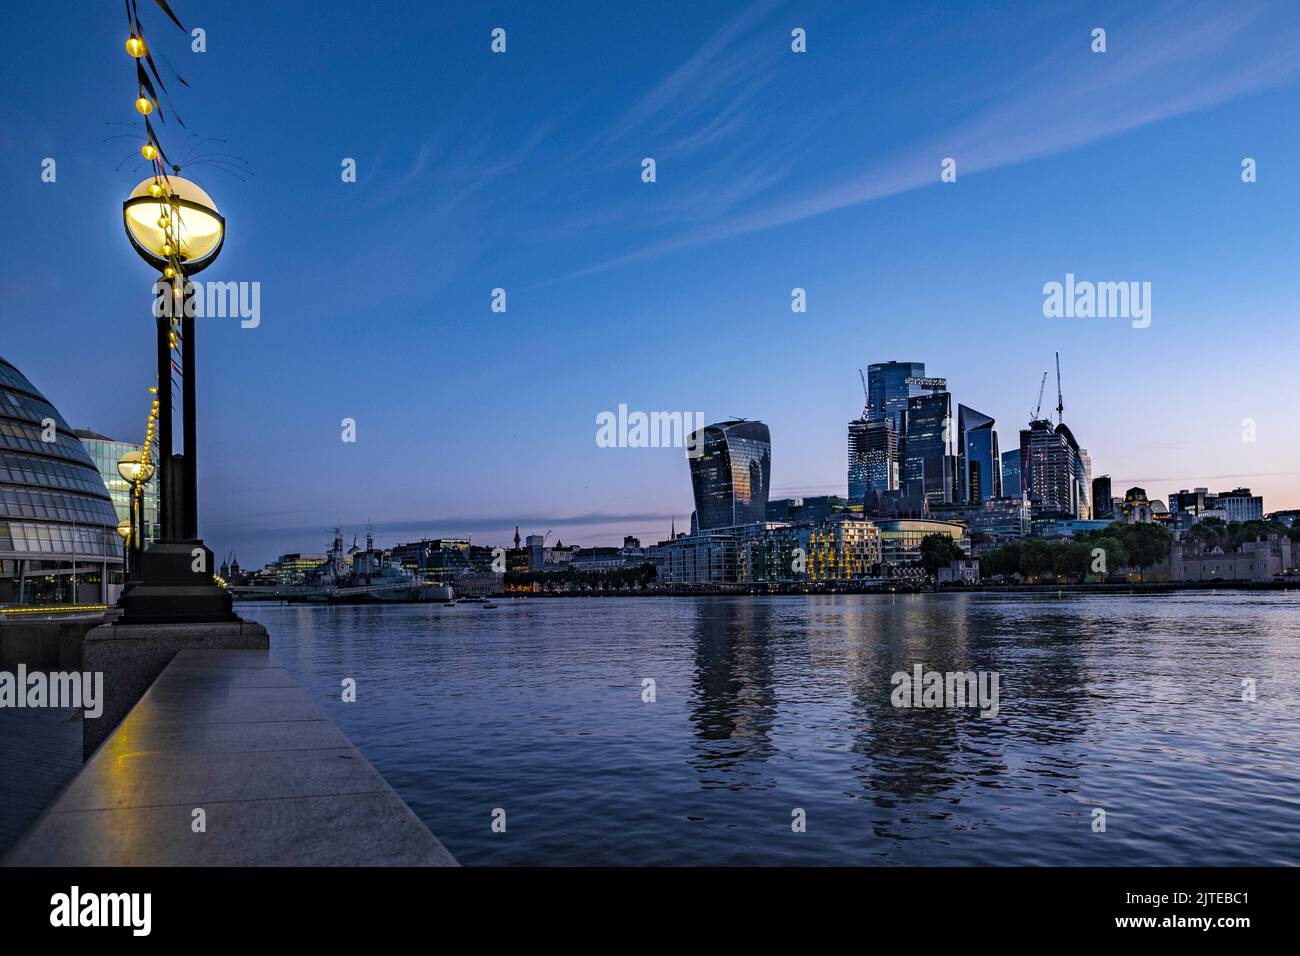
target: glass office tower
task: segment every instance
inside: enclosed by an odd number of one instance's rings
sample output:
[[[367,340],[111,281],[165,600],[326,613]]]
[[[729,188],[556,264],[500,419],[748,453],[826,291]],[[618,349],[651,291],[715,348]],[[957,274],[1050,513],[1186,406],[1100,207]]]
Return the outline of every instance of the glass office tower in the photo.
[[[893,421],[887,418],[882,421],[871,423],[867,426],[866,440],[867,488],[878,491],[893,491],[899,488],[899,440]]]
[[[848,499],[855,504],[862,502],[868,490],[885,491],[897,490],[899,483],[899,444],[893,421],[887,418],[880,421],[856,420],[849,423],[848,443],[849,451]]]
[[[855,502],[862,501],[868,486],[867,467],[867,431],[869,423],[866,418],[850,421],[848,425],[848,459],[847,492],[848,500]]]
[[[906,475],[908,428],[908,404],[910,399],[927,394],[927,389],[918,383],[925,378],[925,363],[889,361],[869,365],[867,375],[868,421],[875,423],[889,421],[892,428],[892,468],[882,467],[878,469],[878,480],[867,485],[869,489],[883,492],[900,488]],[[877,435],[875,441],[879,444],[890,441],[882,435]]]
[[[1090,457],[1086,449],[1077,448],[1076,467],[1076,480],[1078,484],[1079,494],[1078,518],[1086,520],[1093,519],[1094,504],[1091,492],[1092,482],[1092,465]]]
[[[730,420],[704,427],[702,442],[698,432],[691,436],[691,448],[703,448],[700,455],[689,458],[698,530],[702,532],[717,529],[764,522],[769,492],[770,470],[770,436],[768,427],[760,421]]]
[[[906,445],[904,451],[903,486],[908,493],[936,503],[954,503],[960,491],[960,462],[956,423],[952,416],[951,397],[947,391],[937,391],[914,398],[908,400]]]
[[[74,434],[82,443],[104,482],[120,520],[130,520],[130,485],[120,474],[117,465],[122,456],[131,451],[140,452],[144,446],[128,442],[115,440],[86,429],[75,429]],[[143,498],[143,534],[146,547],[158,538],[160,533],[158,489],[159,478],[156,469],[155,474],[145,483]]]
[[[1020,457],[1021,453],[1019,448],[1014,448],[1002,453],[1001,458],[1001,469],[1003,496],[1012,498],[1022,497],[1024,492]]]
[[[1054,427],[1048,419],[1030,422],[1030,428],[1020,431],[1020,454],[1023,485],[1032,504],[1035,517],[1076,518],[1088,511],[1089,490],[1083,487],[1086,471],[1077,443],[1069,429],[1063,424]]]
[[[874,422],[889,418],[893,420],[895,433],[900,435],[906,433],[906,417],[909,399],[925,394],[924,390],[919,386],[909,383],[908,379],[922,379],[926,376],[924,363],[890,361],[868,365],[868,419]]]
[[[1002,497],[1002,481],[999,448],[994,419],[965,405],[960,405],[958,415],[961,446],[964,452],[964,462],[962,470],[962,500],[974,504],[979,504],[989,497]]]

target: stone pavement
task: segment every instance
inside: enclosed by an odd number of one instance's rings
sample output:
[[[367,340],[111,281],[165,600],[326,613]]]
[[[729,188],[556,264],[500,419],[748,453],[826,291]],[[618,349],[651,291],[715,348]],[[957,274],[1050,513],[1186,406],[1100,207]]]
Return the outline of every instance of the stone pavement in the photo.
[[[181,650],[133,709],[4,861],[6,866],[456,866],[451,855],[289,673],[263,650]],[[206,831],[196,833],[201,818]]]

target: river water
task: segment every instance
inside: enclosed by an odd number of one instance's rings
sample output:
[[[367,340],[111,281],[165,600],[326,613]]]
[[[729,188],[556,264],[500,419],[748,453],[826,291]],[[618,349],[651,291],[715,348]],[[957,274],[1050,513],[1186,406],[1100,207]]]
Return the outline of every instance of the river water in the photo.
[[[513,599],[495,607],[414,605],[337,607],[242,605],[239,612],[267,625],[273,654],[321,698],[327,712],[464,865],[895,865],[908,864],[1251,865],[1300,863],[1300,592],[1183,592],[1159,595],[948,595]],[[991,718],[970,707],[902,708],[891,705],[892,674],[923,670],[997,672],[1000,708]],[[341,682],[357,681],[357,701],[341,702]],[[504,811],[505,832],[492,830],[496,810]]]

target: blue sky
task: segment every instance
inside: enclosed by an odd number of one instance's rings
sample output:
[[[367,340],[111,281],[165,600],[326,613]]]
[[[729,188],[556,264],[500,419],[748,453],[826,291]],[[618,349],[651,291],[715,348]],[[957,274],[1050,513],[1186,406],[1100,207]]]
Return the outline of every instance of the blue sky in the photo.
[[[1061,351],[1067,421],[1101,472],[1163,498],[1178,487],[1251,485],[1270,509],[1300,506],[1296,357],[1300,123],[1300,9],[1293,4],[911,3],[600,4],[252,3],[174,3],[181,20],[208,31],[203,54],[141,0],[151,41],[191,85],[168,84],[187,126],[252,164],[246,183],[213,167],[190,170],[228,217],[228,245],[204,278],[262,283],[261,327],[216,318],[200,324],[201,529],[213,549],[258,564],[285,550],[319,550],[331,527],[374,525],[383,544],[443,533],[498,544],[515,528],[588,544],[616,542],[625,531],[655,541],[692,509],[680,450],[597,448],[595,416],[619,406],[758,418],[771,425],[776,494],[845,493],[845,425],[863,406],[856,369],[886,359],[922,361],[964,402],[996,417],[1003,446],[1013,448],[1055,350]],[[6,61],[20,93],[0,102],[0,165],[6,184],[0,250],[1,354],[24,370],[74,423],[126,438],[142,432],[151,372],[150,275],[123,238],[119,202],[145,173],[131,161],[134,86],[120,6],[86,3],[65,19],[3,13]],[[1086,280],[1152,282],[1152,322],[1044,318],[1042,286],[1071,272]],[[790,312],[791,288],[807,289],[808,312]],[[489,52],[492,28],[507,29],[507,53]],[[807,29],[808,53],[790,52],[792,28]],[[1242,157],[1258,161],[1258,183],[1241,182]],[[340,182],[342,158],[357,159],[358,182]],[[957,159],[957,182],[939,182],[939,162]],[[1092,28],[1107,29],[1107,53],[1090,52]],[[57,159],[58,182],[41,183],[42,158]],[[507,289],[508,312],[489,310],[494,287]],[[342,418],[357,420],[357,443],[340,441]],[[162,144],[176,152],[185,133],[166,125]],[[657,183],[640,181],[644,156],[656,158]],[[1245,418],[1254,419],[1257,441],[1241,441]]]

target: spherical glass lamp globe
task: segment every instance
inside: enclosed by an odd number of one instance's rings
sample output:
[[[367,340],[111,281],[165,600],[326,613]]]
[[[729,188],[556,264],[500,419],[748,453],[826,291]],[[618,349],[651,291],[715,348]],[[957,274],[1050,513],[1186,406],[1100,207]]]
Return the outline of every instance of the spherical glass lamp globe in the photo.
[[[154,469],[152,463],[143,461],[143,457],[141,451],[128,451],[120,458],[117,464],[119,475],[127,482],[133,484],[138,481],[146,482],[152,477]]]
[[[214,262],[223,244],[225,222],[211,197],[199,186],[177,175],[170,175],[165,182],[170,195],[154,196],[151,191],[156,182],[152,176],[138,185],[123,206],[126,231],[133,247],[144,260],[161,272],[168,266],[169,254],[175,254],[185,275],[193,275]],[[171,223],[176,244],[169,247],[166,232],[159,222]]]
[[[116,528],[117,533],[124,539],[129,539],[132,534],[132,525],[130,519],[122,519],[118,524]]]

